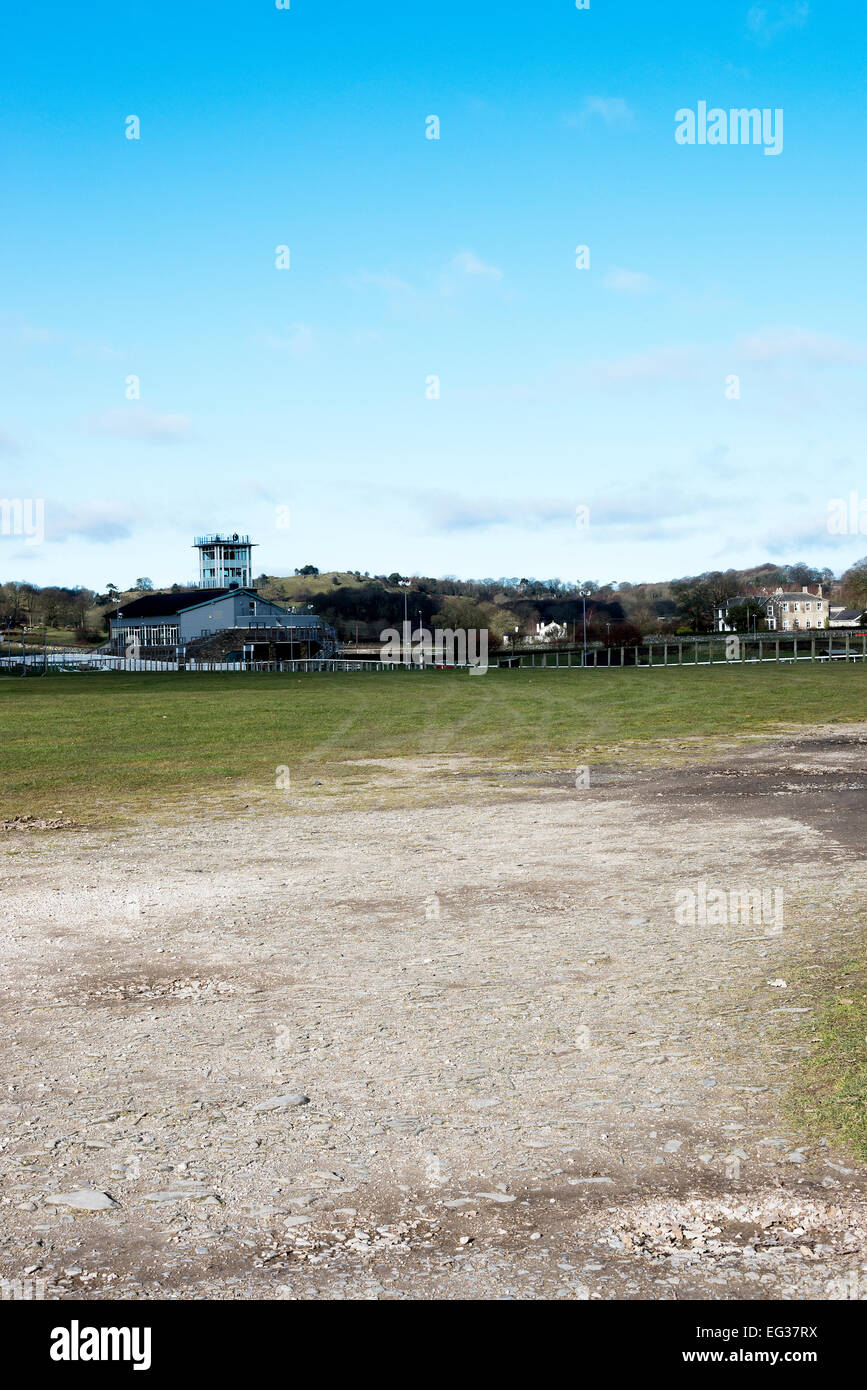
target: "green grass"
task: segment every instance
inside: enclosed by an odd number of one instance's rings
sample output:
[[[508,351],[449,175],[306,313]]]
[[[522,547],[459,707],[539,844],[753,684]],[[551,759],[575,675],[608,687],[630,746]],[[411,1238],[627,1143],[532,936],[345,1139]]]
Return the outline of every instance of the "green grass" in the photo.
[[[358,578],[352,573],[335,571],[313,576],[309,575],[285,576],[270,576],[270,582],[276,585],[289,599],[302,597],[307,594],[321,594],[326,596],[338,587],[349,588],[360,588],[377,584],[376,580],[369,577]],[[387,591],[399,594],[403,591],[397,586],[382,582],[382,588]]]
[[[28,631],[25,636],[25,649],[28,656],[40,654],[46,644],[50,651],[53,647],[74,647],[80,645],[90,646],[97,645],[99,642],[79,643],[80,634],[71,628],[49,628],[46,633]],[[20,633],[0,641],[0,653],[18,658],[21,653],[21,644]]]
[[[833,994],[820,1008],[818,1019],[810,1024],[814,1045],[810,1058],[803,1064],[789,1102],[791,1116],[807,1133],[816,1138],[826,1137],[867,1161],[867,950],[833,972],[832,978],[838,981]]]
[[[643,670],[492,670],[482,677],[453,672],[310,675],[202,673],[89,674],[0,679],[1,816],[65,814],[88,824],[202,795],[217,809],[246,788],[273,788],[276,766],[288,765],[293,777],[349,776],[346,759],[470,755],[491,761],[536,765],[656,756],[660,740],[733,738],[769,730],[782,723],[811,724],[864,719],[867,708],[867,667],[798,667]]]

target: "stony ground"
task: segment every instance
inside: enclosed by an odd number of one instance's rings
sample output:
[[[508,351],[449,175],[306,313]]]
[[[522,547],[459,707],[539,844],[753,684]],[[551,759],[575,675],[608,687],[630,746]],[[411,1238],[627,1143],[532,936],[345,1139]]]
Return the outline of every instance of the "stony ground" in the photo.
[[[823,1140],[810,1142],[787,1126],[781,1103],[809,1041],[810,973],[854,944],[863,889],[867,794],[867,725],[809,737],[797,733],[723,752],[702,767],[591,768],[589,786],[575,786],[575,769],[493,768],[474,762],[394,768],[404,803],[360,811],[344,796],[309,804],[299,792],[230,821],[197,804],[184,824],[151,823],[111,832],[14,824],[2,836],[2,1096],[0,1100],[0,1276],[43,1281],[47,1298],[829,1298],[867,1294],[864,1167]],[[678,894],[701,883],[726,893],[742,886],[784,889],[784,924],[678,921]]]

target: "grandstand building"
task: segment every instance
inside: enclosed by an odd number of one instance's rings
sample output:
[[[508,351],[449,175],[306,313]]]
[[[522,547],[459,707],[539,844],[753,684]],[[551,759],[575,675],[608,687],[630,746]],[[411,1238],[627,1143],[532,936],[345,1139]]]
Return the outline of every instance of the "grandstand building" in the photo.
[[[251,542],[238,534],[228,537],[198,537],[195,543],[200,553],[200,587],[146,593],[120,606],[109,617],[111,638],[120,655],[132,649],[164,649],[201,660],[282,660],[334,655],[337,649],[336,631],[311,611],[297,612],[260,596],[249,580]],[[213,582],[217,577],[225,579],[232,573],[242,573],[246,582],[233,579],[219,585]]]

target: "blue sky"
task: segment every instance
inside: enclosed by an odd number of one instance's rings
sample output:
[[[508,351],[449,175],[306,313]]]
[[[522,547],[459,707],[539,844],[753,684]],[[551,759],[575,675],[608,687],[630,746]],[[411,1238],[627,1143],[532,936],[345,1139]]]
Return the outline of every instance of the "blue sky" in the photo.
[[[194,576],[193,534],[224,528],[253,534],[257,570],[285,574],[300,566],[471,576],[528,575],[639,581],[767,560],[802,560],[840,570],[867,552],[867,535],[829,535],[828,500],[867,488],[864,466],[864,148],[863,53],[867,16],[857,3],[594,0],[582,11],[570,0],[441,0],[435,5],[302,1],[94,4],[47,3],[8,15],[0,64],[0,275],[0,495],[46,499],[46,541],[0,535],[0,576],[43,583],[128,584],[145,573],[161,584]],[[707,106],[783,109],[784,149],[675,143],[675,112]],[[590,247],[590,268],[576,269],[576,246]],[[127,116],[139,116],[140,140],[126,139]],[[279,245],[290,247],[290,268],[274,266]],[[428,116],[440,118],[440,139],[426,139]],[[130,375],[140,378],[140,400],[126,398]]]

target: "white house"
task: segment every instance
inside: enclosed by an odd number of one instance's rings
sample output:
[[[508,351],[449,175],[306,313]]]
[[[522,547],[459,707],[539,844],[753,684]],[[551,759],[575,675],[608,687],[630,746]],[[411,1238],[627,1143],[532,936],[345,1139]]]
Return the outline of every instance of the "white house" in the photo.
[[[553,621],[549,623],[536,622],[536,630],[532,640],[536,642],[543,643],[565,639],[568,634],[568,625]]]

